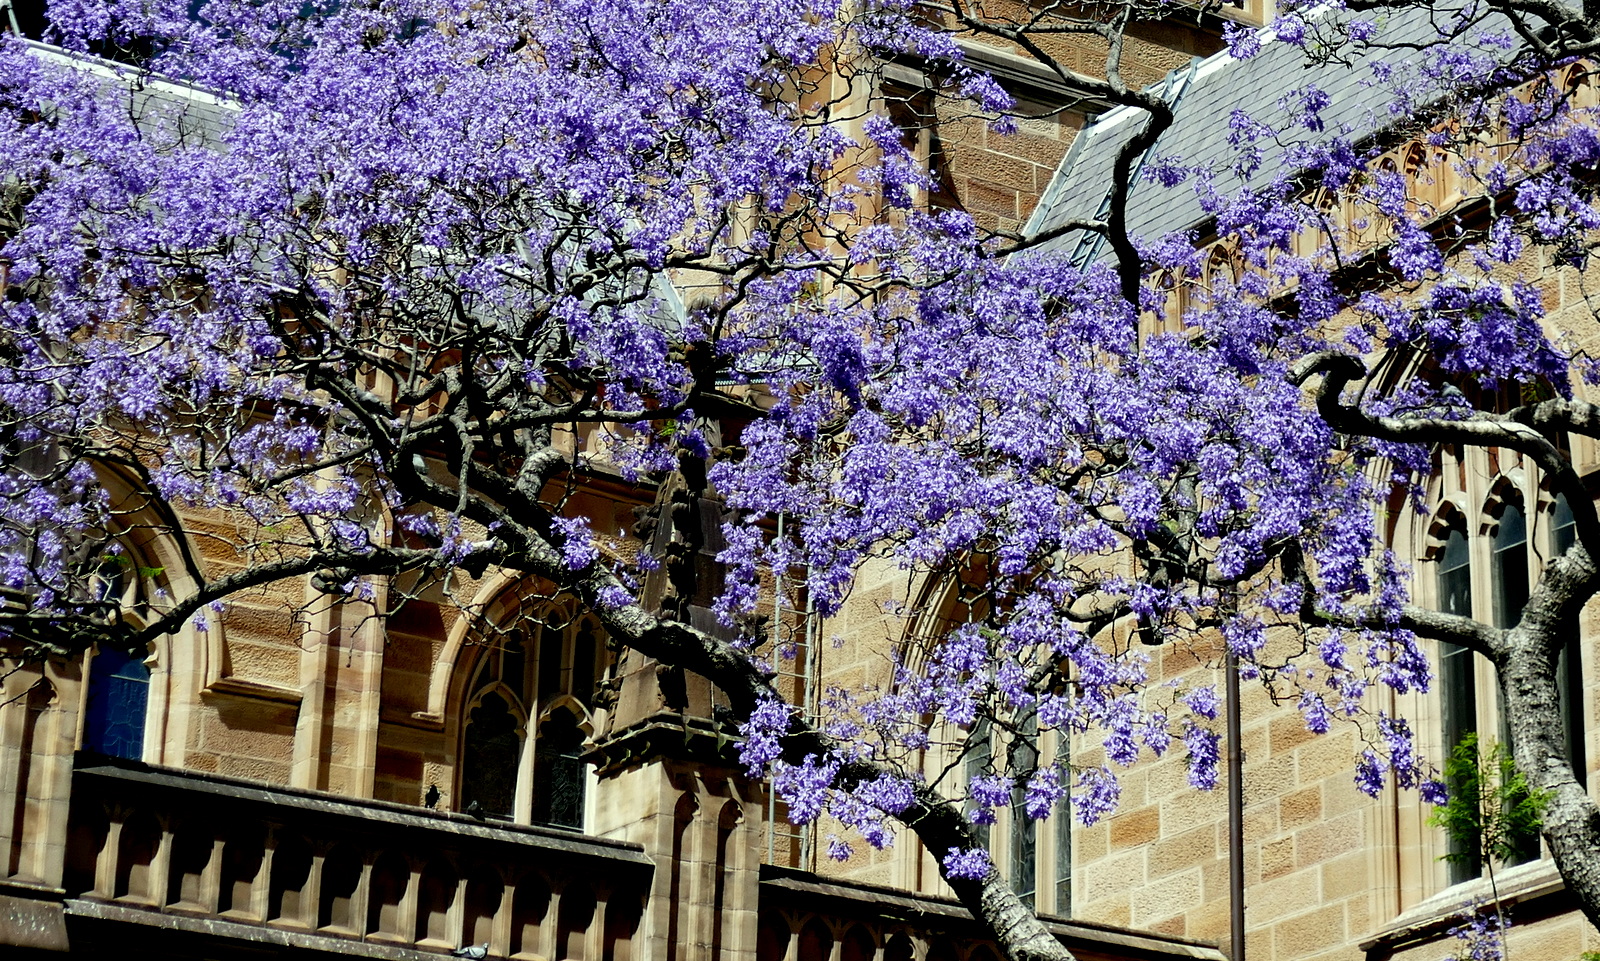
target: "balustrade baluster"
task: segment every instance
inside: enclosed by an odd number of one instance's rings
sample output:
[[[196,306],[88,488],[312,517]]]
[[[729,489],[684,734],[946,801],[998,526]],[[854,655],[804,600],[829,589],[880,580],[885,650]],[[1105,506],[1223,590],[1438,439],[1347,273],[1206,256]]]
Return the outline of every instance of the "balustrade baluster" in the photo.
[[[149,901],[156,907],[166,906],[169,894],[169,880],[173,843],[172,817],[168,814],[157,811],[156,818],[160,833],[155,853],[150,867],[149,886],[146,893]]]
[[[401,901],[399,913],[399,930],[410,940],[415,940],[417,925],[417,916],[422,878],[425,862],[411,855],[406,855],[406,861],[409,870],[405,892]]]
[[[514,906],[518,878],[510,868],[501,867],[499,871],[503,886],[500,904],[493,919],[490,949],[490,954],[505,957],[510,955],[514,917]]]
[[[225,843],[222,835],[214,835],[211,853],[201,875],[200,888],[200,897],[203,908],[209,914],[217,913],[220,901],[222,869]]]
[[[593,888],[595,901],[595,906],[588,931],[586,932],[584,958],[588,961],[602,961],[603,957],[606,922],[607,900],[612,892],[607,885],[596,884]]]
[[[539,954],[548,961],[556,958],[558,931],[560,924],[564,879],[546,876],[550,891],[549,905],[539,930]]]
[[[449,942],[458,945],[468,942],[464,932],[464,925],[467,901],[468,873],[457,866],[457,885],[447,917],[447,926],[450,933]]]
[[[363,937],[374,932],[369,921],[369,910],[373,871],[377,856],[376,852],[369,852],[363,858],[362,867],[356,890],[352,899],[351,914],[351,927],[357,937]]]
[[[121,833],[129,811],[117,804],[104,804],[108,825],[104,843],[96,859],[95,880],[92,896],[109,900],[115,896],[115,881],[117,874],[117,866],[121,845]]]
[[[328,852],[333,845],[332,841],[320,840],[313,843],[311,865],[299,903],[299,919],[307,928],[315,930],[318,926],[321,903],[321,889]]]
[[[257,920],[266,921],[268,915],[272,874],[272,864],[277,846],[279,825],[268,821],[263,844],[263,855],[256,875],[251,885],[251,912]]]

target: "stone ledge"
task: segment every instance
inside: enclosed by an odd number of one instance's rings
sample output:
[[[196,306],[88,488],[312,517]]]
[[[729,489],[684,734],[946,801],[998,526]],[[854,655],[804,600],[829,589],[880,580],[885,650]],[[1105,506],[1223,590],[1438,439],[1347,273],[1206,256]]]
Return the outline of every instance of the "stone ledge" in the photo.
[[[299,705],[303,699],[302,691],[268,683],[232,676],[219,677],[205,688],[201,693],[214,696],[221,695],[252,698],[294,705]]]
[[[1369,955],[1378,952],[1391,954],[1400,948],[1444,937],[1448,929],[1460,923],[1463,905],[1469,901],[1490,899],[1491,888],[1485,877],[1449,887],[1405,911],[1370,938],[1358,942],[1357,948]],[[1518,904],[1558,909],[1558,900],[1571,899],[1553,861],[1543,859],[1503,871],[1499,878],[1500,903],[1507,908]]]
[[[416,961],[439,958],[440,953],[393,946],[300,931],[142,909],[84,899],[71,899],[65,902],[65,913],[74,917],[148,926],[221,939],[279,946],[343,956],[381,959],[385,961]]]
[[[60,899],[63,892],[57,889],[5,882],[0,884],[0,945],[38,950],[64,952],[69,950],[64,909]]]

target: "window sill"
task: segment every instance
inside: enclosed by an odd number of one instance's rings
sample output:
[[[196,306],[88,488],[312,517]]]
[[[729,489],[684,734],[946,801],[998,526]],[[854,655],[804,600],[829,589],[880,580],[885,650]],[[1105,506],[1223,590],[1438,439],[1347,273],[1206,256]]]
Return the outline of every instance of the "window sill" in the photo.
[[[1492,896],[1488,878],[1484,877],[1451,886],[1406,910],[1372,937],[1358,943],[1358,948],[1371,955],[1376,949],[1388,952],[1410,944],[1434,940],[1444,936],[1446,931],[1460,922],[1460,911],[1466,903],[1476,901],[1488,902]],[[1497,878],[1501,904],[1507,907],[1548,897],[1565,891],[1565,885],[1552,859],[1543,859],[1499,871]]]

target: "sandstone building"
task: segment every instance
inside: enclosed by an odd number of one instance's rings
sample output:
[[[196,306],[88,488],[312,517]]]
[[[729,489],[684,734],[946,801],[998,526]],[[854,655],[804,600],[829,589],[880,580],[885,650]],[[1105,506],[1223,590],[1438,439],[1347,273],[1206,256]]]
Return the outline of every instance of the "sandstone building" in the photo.
[[[833,865],[819,855],[819,829],[791,829],[764,787],[741,775],[714,690],[611,644],[580,608],[490,571],[468,590],[485,619],[507,628],[487,638],[443,598],[423,598],[383,621],[356,603],[326,605],[313,585],[288,582],[238,599],[222,617],[164,640],[142,660],[105,650],[71,663],[5,661],[0,698],[0,944],[19,957],[81,956],[422,958],[485,942],[491,957],[601,961],[984,961],[998,956],[944,891],[932,861],[908,834],[890,851]],[[1449,915],[1484,882],[1435,860],[1444,844],[1413,795],[1365,799],[1351,784],[1352,734],[1310,735],[1300,717],[1255,691],[1245,699],[1245,863],[1249,958],[1264,961],[1438,957]],[[1175,757],[1129,771],[1119,814],[1091,828],[1072,827],[1064,812],[1036,825],[1003,815],[990,836],[998,865],[1084,961],[1221,960],[1228,933],[1228,834],[1222,793],[1194,793]],[[1563,532],[1562,508],[1515,459],[1474,462],[1442,456],[1433,514],[1396,516],[1394,541],[1418,567],[1422,596],[1492,618]],[[978,120],[906,121],[957,201],[990,227],[1040,229],[1101,202],[1107,146],[1127,132],[1128,115],[1074,112],[996,139]],[[883,650],[964,613],[960,585],[908,583],[900,572],[866,569],[853,603],[823,624],[794,599],[770,620],[802,649],[784,683],[796,702],[814,710],[823,685],[856,683],[881,670]],[[1201,150],[1239,90],[1278,89],[1293,64],[1275,54],[1240,64],[1218,55],[1215,30],[1176,20],[1143,36],[1134,55],[1142,81],[1162,84],[1180,109],[1172,136]],[[1549,861],[1534,857],[1502,878],[1520,924],[1511,945],[1523,958],[1565,961],[1600,943],[1566,898]],[[597,471],[573,507],[618,541],[662,536],[650,513],[693,495],[639,488]],[[1443,743],[1447,725],[1495,726],[1490,672],[1455,659],[1452,701],[1424,695],[1395,706]],[[1592,646],[1571,648],[1570,721],[1593,768],[1597,667]],[[1005,50],[974,52],[1028,103],[1074,95]],[[1200,224],[1197,212],[1154,200],[1140,211],[1149,230]],[[1187,651],[1155,649],[1158,674],[1172,678],[1216,670]],[[916,69],[898,64],[887,75],[915,101]],[[1421,176],[1438,208],[1448,208],[1447,188]],[[1092,51],[1066,52],[1075,69],[1092,72]],[[1574,297],[1572,328],[1594,324]],[[704,617],[706,598],[687,598],[690,617]]]

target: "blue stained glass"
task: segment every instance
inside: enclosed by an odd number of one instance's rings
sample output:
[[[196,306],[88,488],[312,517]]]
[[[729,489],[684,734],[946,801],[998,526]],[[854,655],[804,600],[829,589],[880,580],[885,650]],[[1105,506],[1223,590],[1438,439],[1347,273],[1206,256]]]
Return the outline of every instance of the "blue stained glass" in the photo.
[[[150,673],[141,661],[115,649],[101,648],[91,662],[88,706],[85,720],[83,749],[101,754],[136,760],[141,758]]]

